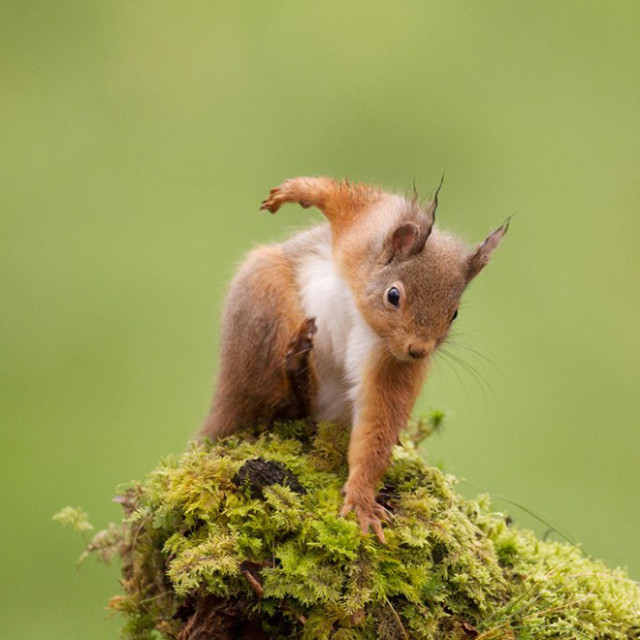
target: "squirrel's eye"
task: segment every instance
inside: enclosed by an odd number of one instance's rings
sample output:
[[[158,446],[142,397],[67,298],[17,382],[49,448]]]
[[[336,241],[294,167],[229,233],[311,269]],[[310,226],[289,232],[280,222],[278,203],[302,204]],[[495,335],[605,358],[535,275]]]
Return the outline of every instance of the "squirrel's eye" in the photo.
[[[389,303],[396,307],[400,306],[399,305],[400,299],[400,290],[396,287],[391,287],[387,292],[387,299]]]
[[[453,314],[452,318],[451,318],[450,322],[453,322],[458,316],[458,310],[456,309]]]

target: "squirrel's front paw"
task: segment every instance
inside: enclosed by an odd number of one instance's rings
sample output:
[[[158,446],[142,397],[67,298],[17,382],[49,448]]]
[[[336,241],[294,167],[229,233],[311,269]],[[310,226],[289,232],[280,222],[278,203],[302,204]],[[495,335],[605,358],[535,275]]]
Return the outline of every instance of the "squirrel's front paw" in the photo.
[[[269,195],[266,199],[261,202],[260,210],[267,210],[272,213],[276,213],[283,203],[284,204],[286,202],[286,198],[281,188],[282,187],[276,187],[270,190]]]
[[[294,375],[302,372],[308,369],[309,356],[313,346],[313,337],[317,331],[317,326],[314,318],[307,318],[301,325],[296,334],[290,342],[285,357],[285,364],[287,372]]]
[[[373,497],[367,497],[351,491],[347,488],[345,492],[345,500],[339,516],[343,517],[353,510],[359,522],[362,533],[367,535],[371,526],[379,541],[383,544],[387,544],[382,527],[382,521],[389,521],[389,513],[383,506],[377,503]]]
[[[290,203],[297,202],[304,208],[312,207],[312,202],[306,194],[300,192],[299,183],[297,179],[287,180],[277,187],[270,190],[269,195],[261,204],[260,210],[267,210],[275,214],[284,203]]]

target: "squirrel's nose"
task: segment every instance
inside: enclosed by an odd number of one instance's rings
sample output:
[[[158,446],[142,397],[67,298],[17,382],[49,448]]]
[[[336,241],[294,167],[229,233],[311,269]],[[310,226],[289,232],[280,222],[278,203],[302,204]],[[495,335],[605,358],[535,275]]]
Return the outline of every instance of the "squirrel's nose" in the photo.
[[[419,359],[425,357],[426,353],[426,349],[424,347],[412,345],[409,345],[408,352],[411,357],[415,359]]]

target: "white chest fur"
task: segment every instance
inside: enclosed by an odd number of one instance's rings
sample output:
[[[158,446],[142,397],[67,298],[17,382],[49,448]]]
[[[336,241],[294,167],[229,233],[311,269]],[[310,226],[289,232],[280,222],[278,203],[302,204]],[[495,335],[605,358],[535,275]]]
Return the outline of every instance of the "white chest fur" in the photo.
[[[322,250],[307,257],[302,261],[298,273],[298,280],[305,317],[315,317],[318,331],[314,338],[314,360],[318,377],[318,392],[315,416],[316,420],[331,420],[352,423],[354,408],[364,367],[369,359],[375,356],[382,342],[362,317],[357,308],[349,287],[335,269],[330,248],[327,244]]]

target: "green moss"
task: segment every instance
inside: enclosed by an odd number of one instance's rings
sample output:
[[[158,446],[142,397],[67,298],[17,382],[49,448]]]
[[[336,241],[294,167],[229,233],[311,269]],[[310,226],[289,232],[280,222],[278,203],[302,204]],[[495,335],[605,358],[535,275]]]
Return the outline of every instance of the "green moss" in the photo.
[[[272,432],[236,435],[216,443],[195,444],[181,458],[165,458],[143,483],[129,487],[120,499],[126,512],[123,523],[97,535],[88,550],[99,552],[106,561],[115,552],[122,558],[124,595],[113,598],[110,605],[126,617],[124,636],[135,640],[197,637],[193,626],[201,623],[198,611],[233,603],[235,622],[251,619],[271,638],[347,639],[384,638],[594,638],[621,639],[640,638],[640,588],[621,571],[613,571],[583,555],[578,548],[562,543],[540,541],[531,533],[509,525],[503,514],[491,512],[487,496],[468,501],[454,491],[454,479],[423,463],[414,446],[426,430],[424,422],[395,449],[393,462],[382,483],[381,498],[394,516],[385,529],[388,545],[381,545],[373,536],[363,537],[353,517],[339,518],[340,490],[346,478],[346,434],[330,424],[321,424],[315,433],[304,422],[277,426]],[[249,459],[282,463],[273,469],[288,469],[302,486],[269,483],[257,491],[238,481],[237,473]],[[67,510],[63,519],[70,522],[88,522]]]

